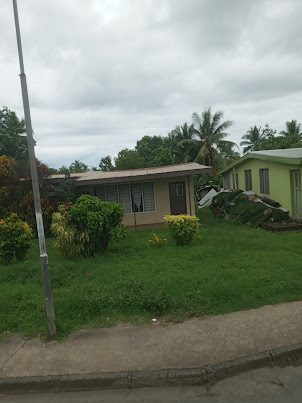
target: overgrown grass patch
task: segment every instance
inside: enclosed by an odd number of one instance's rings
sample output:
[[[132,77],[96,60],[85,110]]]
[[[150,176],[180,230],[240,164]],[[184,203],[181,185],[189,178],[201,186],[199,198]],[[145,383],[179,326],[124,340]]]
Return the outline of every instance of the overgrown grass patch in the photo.
[[[146,323],[156,316],[168,321],[180,321],[189,317],[203,315],[212,315],[258,307],[263,305],[302,299],[302,263],[301,246],[302,234],[296,233],[275,234],[259,229],[233,224],[224,220],[214,220],[207,209],[197,211],[201,224],[199,231],[200,237],[188,246],[176,246],[165,228],[155,230],[157,235],[169,241],[159,249],[146,245],[153,235],[152,230],[129,231],[124,241],[110,247],[105,254],[86,259],[71,261],[61,257],[53,247],[53,239],[48,239],[47,244],[58,331],[58,337],[64,337],[72,331],[83,327],[104,327],[126,322],[135,324]],[[11,265],[0,264],[0,336],[4,331],[18,332],[28,337],[47,332],[47,327],[40,267],[38,243],[35,239],[25,261]]]

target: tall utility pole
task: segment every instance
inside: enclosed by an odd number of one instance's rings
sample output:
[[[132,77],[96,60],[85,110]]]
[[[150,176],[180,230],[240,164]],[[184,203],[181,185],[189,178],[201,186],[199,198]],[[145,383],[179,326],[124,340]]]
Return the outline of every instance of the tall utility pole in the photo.
[[[18,49],[20,68],[20,77],[24,111],[27,139],[30,169],[32,180],[36,220],[37,230],[39,240],[41,268],[46,307],[49,333],[52,337],[56,334],[55,315],[54,310],[52,293],[49,269],[48,258],[46,251],[45,236],[44,232],[43,219],[40,200],[40,194],[38,180],[37,169],[34,148],[33,132],[31,122],[30,109],[28,95],[26,76],[24,70],[24,66],[20,31],[17,4],[17,0],[13,0],[13,4],[16,32]]]

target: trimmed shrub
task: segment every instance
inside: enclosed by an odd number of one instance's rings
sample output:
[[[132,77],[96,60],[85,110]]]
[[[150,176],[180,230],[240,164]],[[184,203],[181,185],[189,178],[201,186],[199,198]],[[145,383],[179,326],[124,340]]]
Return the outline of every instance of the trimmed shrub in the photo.
[[[171,234],[177,245],[184,245],[188,244],[196,237],[198,230],[198,223],[199,219],[195,216],[185,215],[165,215],[164,217],[166,221],[166,226],[170,229]]]
[[[76,258],[80,256],[91,256],[96,253],[105,251],[108,247],[109,242],[117,237],[118,232],[122,232],[122,228],[118,231],[124,214],[124,210],[122,205],[112,202],[106,202],[100,201],[97,197],[86,195],[81,195],[74,204],[70,203],[60,206],[58,213],[53,214],[52,231],[57,238],[54,244],[64,256],[71,258]]]
[[[6,263],[10,263],[16,260],[20,261],[23,260],[27,251],[30,247],[32,236],[32,232],[29,226],[26,222],[22,221],[18,218],[17,214],[12,214],[7,218],[0,220],[0,256]]]

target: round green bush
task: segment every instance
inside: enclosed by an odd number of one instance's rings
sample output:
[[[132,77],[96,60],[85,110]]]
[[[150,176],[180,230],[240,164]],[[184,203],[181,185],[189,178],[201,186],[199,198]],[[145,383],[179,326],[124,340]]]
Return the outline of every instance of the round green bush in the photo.
[[[32,232],[29,226],[26,222],[22,221],[18,218],[16,214],[12,214],[7,218],[0,220],[0,256],[6,263],[10,263],[16,260],[20,261],[23,260],[27,251],[30,247],[32,236]]]
[[[91,256],[96,253],[105,251],[108,247],[109,242],[117,237],[121,224],[124,213],[124,209],[122,205],[112,202],[105,202],[100,200],[96,197],[87,195],[83,195],[78,198],[74,204],[69,203],[60,207],[59,212],[54,214],[51,228],[53,233],[57,238],[54,245],[60,250],[63,255],[72,258],[76,258],[80,256]]]

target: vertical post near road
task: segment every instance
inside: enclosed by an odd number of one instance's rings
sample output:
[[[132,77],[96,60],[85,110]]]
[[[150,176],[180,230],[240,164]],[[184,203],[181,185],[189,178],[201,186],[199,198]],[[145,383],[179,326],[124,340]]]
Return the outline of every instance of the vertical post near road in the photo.
[[[31,178],[32,176],[32,182],[36,219],[37,231],[39,240],[41,268],[46,307],[49,333],[53,337],[56,333],[55,316],[53,302],[48,261],[48,257],[46,252],[46,248],[44,230],[42,213],[40,199],[40,195],[34,147],[29,103],[26,76],[24,70],[24,66],[20,31],[17,4],[17,0],[13,0],[13,4],[16,32],[18,49],[20,68],[20,77],[24,111],[27,139]]]

